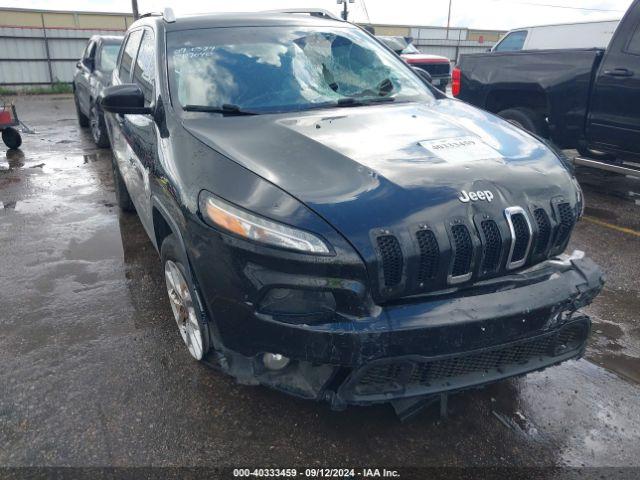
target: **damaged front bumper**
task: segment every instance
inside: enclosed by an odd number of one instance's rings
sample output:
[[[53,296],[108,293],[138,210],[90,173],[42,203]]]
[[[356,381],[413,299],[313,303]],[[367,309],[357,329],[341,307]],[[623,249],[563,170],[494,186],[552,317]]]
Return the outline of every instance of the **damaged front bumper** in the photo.
[[[261,355],[248,356],[220,347],[219,358],[222,368],[243,383],[266,385],[304,398],[329,401],[333,408],[340,409],[349,404],[363,405],[419,397],[471,388],[551,366],[583,355],[590,329],[590,319],[575,312],[589,303],[601,291],[604,281],[601,270],[579,251],[569,256],[562,256],[513,275],[481,282],[468,289],[431,295],[380,306],[374,315],[347,322],[318,325],[295,325],[259,320],[262,334],[272,342],[265,345],[264,352],[277,352],[292,359],[285,368],[275,371],[265,368]]]

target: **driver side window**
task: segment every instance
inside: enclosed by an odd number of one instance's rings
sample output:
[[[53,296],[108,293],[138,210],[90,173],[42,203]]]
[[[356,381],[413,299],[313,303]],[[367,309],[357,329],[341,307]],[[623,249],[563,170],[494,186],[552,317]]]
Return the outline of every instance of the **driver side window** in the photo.
[[[133,81],[139,85],[145,97],[145,106],[149,106],[154,101],[155,71],[155,45],[153,32],[149,29],[145,29],[143,39],[139,49],[133,73]]]
[[[139,46],[143,30],[136,30],[129,34],[126,41],[126,44],[121,57],[118,73],[120,80],[124,83],[129,83],[131,80],[131,74],[132,64]]]

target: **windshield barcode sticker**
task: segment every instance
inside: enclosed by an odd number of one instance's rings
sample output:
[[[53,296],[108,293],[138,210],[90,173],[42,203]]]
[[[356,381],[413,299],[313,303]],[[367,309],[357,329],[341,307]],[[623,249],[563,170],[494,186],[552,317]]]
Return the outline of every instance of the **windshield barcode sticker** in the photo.
[[[480,138],[473,136],[466,136],[462,137],[458,137],[420,141],[420,145],[434,155],[448,162],[463,162],[487,159],[502,158],[502,155],[496,150],[485,143]]]

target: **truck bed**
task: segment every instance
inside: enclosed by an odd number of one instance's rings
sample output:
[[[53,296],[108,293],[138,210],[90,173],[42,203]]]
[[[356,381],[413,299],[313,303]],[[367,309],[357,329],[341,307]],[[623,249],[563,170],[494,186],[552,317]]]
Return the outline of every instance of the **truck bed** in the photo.
[[[594,74],[604,54],[603,49],[566,49],[564,50],[543,50],[461,55],[459,65],[461,72],[461,81],[460,92],[457,98],[494,113],[513,107],[527,107],[542,113],[548,118],[550,136],[556,144],[562,147],[575,145],[584,128]]]

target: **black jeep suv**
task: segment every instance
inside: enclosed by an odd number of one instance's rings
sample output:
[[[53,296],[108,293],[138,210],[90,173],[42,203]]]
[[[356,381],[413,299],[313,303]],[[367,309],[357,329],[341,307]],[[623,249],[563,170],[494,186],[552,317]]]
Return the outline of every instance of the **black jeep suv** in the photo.
[[[589,319],[576,311],[601,291],[602,272],[580,252],[563,254],[583,206],[582,194],[565,159],[553,148],[495,116],[448,97],[431,86],[399,58],[362,29],[337,19],[274,12],[184,17],[150,16],[131,25],[118,59],[114,80],[101,99],[113,148],[116,191],[121,209],[136,211],[162,259],[169,299],[180,333],[193,357],[216,362],[239,381],[267,385],[302,397],[330,401],[334,408],[414,397],[467,388],[546,367],[582,355],[590,327]]]

